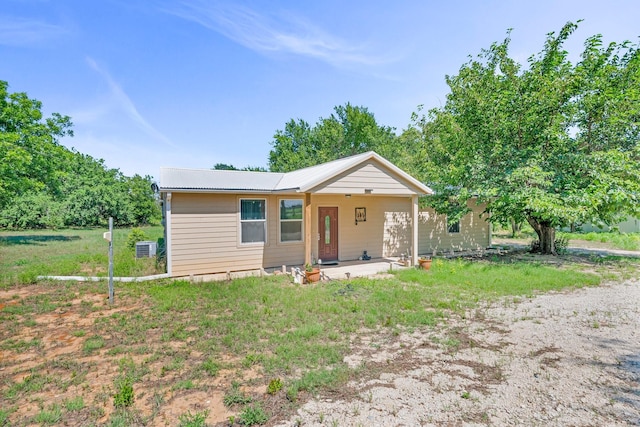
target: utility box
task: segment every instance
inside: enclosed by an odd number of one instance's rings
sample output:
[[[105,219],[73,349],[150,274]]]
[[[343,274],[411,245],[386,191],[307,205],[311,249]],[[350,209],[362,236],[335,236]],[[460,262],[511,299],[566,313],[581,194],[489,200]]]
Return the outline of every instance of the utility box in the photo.
[[[142,241],[136,243],[136,258],[146,258],[155,257],[157,250],[157,243],[152,241]]]

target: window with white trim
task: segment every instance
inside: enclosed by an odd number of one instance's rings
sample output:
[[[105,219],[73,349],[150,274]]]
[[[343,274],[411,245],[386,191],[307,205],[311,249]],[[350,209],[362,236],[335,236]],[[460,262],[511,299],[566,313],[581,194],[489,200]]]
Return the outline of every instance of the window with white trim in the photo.
[[[266,199],[240,199],[240,207],[241,243],[262,243],[266,242]]]
[[[280,199],[280,242],[299,242],[303,241],[303,199]]]

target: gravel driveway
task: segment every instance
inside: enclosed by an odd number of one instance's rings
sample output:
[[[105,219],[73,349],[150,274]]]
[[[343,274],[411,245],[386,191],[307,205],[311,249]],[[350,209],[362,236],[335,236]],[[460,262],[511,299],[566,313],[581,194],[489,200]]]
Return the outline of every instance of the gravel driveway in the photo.
[[[353,382],[335,395],[321,396],[308,402],[281,426],[381,426],[464,425],[592,426],[640,425],[640,281],[631,281],[538,296],[528,299],[509,299],[497,304],[474,310],[437,328],[396,335],[365,334],[353,342],[354,353],[346,359],[348,363],[362,368],[367,379]]]

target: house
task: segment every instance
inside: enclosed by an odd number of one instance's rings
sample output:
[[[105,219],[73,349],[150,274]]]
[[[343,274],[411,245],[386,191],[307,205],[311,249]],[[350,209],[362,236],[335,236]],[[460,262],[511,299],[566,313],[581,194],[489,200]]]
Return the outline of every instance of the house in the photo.
[[[366,251],[369,256],[376,258],[442,251],[486,248],[490,243],[490,225],[482,216],[485,207],[470,201],[471,212],[458,223],[447,226],[446,216],[438,215],[430,209],[419,211],[418,197],[433,194],[431,189],[374,152],[368,152],[287,173],[165,168],[161,169],[160,189],[163,205],[167,251],[167,272],[173,277],[251,270],[288,265],[300,266],[321,259],[323,263],[334,261],[356,260]]]

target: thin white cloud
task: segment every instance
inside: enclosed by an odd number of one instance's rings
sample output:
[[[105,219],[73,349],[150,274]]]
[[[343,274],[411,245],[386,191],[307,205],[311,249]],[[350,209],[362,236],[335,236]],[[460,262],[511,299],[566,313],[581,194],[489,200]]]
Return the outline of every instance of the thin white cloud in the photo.
[[[0,16],[0,45],[11,46],[26,46],[35,44],[56,38],[68,33],[68,30],[61,26],[35,20],[6,16]]]
[[[164,11],[184,19],[197,23],[206,28],[219,33],[241,45],[259,52],[280,52],[311,57],[337,66],[364,65],[378,65],[391,61],[379,56],[366,54],[363,48],[331,35],[301,17],[292,15],[282,15],[271,17],[260,14],[244,6],[233,4],[215,3],[204,0],[183,0],[180,6]]]
[[[168,138],[153,126],[140,114],[132,101],[117,82],[115,81],[107,71],[99,66],[94,59],[87,57],[86,60],[90,67],[100,74],[105,80],[109,86],[111,93],[119,108],[131,119],[146,133],[150,136],[159,140],[172,147],[176,147],[169,138]]]

